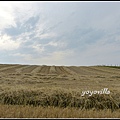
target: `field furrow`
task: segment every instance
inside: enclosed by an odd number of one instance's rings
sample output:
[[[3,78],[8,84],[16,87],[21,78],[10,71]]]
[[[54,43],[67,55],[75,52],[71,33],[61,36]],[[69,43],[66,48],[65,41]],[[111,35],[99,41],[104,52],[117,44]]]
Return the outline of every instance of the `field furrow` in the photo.
[[[12,65],[0,64],[0,69],[7,67],[10,67],[15,66],[17,65]]]
[[[23,70],[29,67],[28,65],[25,65],[21,66],[21,67],[16,69],[17,74],[18,73],[22,73]]]
[[[62,67],[62,71],[63,69],[66,73],[67,74],[71,75],[75,75],[78,74],[74,71],[70,69],[68,68],[70,67]]]
[[[60,67],[61,71],[65,74],[70,74],[62,67]]]
[[[50,66],[47,66],[46,71],[47,74],[49,74],[50,68]]]
[[[12,73],[16,72],[16,69],[23,67],[20,65],[14,65],[16,66],[5,67],[0,69],[0,72],[8,73]]]
[[[42,67],[41,71],[40,72],[40,73],[44,73],[45,75],[46,67]]]
[[[85,71],[90,75],[108,75],[111,74],[104,71],[99,70],[94,68],[88,67],[83,67],[85,66],[81,67],[78,67]]]
[[[31,65],[22,70],[22,73],[30,73],[38,66],[35,65]]]
[[[80,75],[87,75],[92,74],[88,71],[85,71],[87,70],[80,68],[82,67],[78,67],[72,66],[74,67],[69,67],[69,69],[75,72]]]
[[[61,66],[57,66],[55,67],[57,74],[72,74],[68,72],[70,70],[65,70],[65,68]],[[66,69],[68,69],[67,67]]]
[[[42,66],[35,66],[37,67],[30,72],[33,73],[39,73],[39,72],[42,68]]]
[[[51,74],[57,74],[56,67],[55,66],[51,66],[49,72]]]
[[[111,74],[119,74],[120,76],[120,69],[112,68],[106,67],[102,67],[98,66],[100,67],[96,66],[91,66],[91,68],[98,70],[102,72],[108,73]]]
[[[42,66],[41,70],[38,72],[44,74],[49,74],[50,66]]]
[[[61,71],[60,67],[61,66],[57,66],[55,67],[57,74],[65,74]]]

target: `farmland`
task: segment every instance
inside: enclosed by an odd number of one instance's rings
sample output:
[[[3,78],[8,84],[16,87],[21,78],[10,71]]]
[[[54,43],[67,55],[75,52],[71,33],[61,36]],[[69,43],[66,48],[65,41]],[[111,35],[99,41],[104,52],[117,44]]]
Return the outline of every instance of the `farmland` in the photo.
[[[41,110],[44,115],[43,111],[52,109],[55,113],[52,117],[56,117],[56,112],[54,111],[65,111],[64,115],[58,115],[57,117],[84,117],[86,116],[77,115],[77,111],[87,113],[93,114],[95,112],[100,110],[100,114],[94,117],[112,117],[110,112],[117,113],[112,116],[115,117],[119,117],[119,113],[120,105],[120,71],[119,67],[99,66],[62,66],[30,65],[7,64],[6,64],[0,64],[0,104],[2,109],[8,109],[8,116],[1,112],[0,117],[9,117],[9,109],[12,109],[13,105],[14,113],[19,105],[19,109],[31,109],[31,111],[36,108]],[[87,95],[81,96],[82,91],[93,90],[100,90],[104,88],[108,88],[110,90],[110,94],[100,94],[102,95],[95,94],[91,96]],[[15,112],[14,115],[10,114],[10,117],[21,117]],[[110,115],[101,115],[105,109]],[[71,114],[71,110],[75,112],[72,116],[67,114]],[[27,115],[22,117],[30,117],[27,112]],[[40,116],[45,118],[46,115]],[[47,118],[52,116],[46,116]],[[92,118],[92,116],[87,116]],[[37,117],[37,115],[33,117]]]

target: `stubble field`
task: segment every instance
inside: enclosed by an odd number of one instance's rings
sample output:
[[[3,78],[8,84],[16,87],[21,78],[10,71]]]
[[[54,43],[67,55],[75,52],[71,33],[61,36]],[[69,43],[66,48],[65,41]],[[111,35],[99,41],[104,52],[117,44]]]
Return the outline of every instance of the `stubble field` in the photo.
[[[74,118],[95,117],[93,118],[104,117],[110,118],[112,117],[119,118],[120,106],[120,71],[119,67],[99,66],[79,66],[81,67],[73,66],[48,66],[44,65],[40,66],[36,65],[15,65],[1,64],[0,67],[0,109],[1,107],[0,114],[0,118],[4,117],[21,118],[21,117],[28,118],[42,118],[40,117],[47,118]],[[108,88],[110,90],[110,94],[95,94],[91,96],[87,95],[81,96],[82,91],[95,91],[95,90],[99,91],[104,88]]]

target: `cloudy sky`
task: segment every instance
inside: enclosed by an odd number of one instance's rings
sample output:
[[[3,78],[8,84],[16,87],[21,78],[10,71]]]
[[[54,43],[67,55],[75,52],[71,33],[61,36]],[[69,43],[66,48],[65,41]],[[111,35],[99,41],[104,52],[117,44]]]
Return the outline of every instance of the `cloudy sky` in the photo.
[[[10,2],[0,2],[0,63],[30,64],[45,65],[102,65],[100,64],[111,65],[120,64],[120,2]]]

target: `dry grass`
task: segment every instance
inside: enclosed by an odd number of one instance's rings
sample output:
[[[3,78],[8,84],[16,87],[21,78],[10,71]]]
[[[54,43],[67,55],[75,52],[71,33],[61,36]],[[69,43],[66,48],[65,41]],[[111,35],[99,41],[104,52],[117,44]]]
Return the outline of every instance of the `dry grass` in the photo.
[[[38,89],[28,89],[30,90],[25,89],[21,89],[14,91],[6,91],[1,93],[0,96],[0,102],[1,104],[18,105],[25,105],[42,106],[48,106],[61,107],[65,108],[66,107],[76,107],[82,109],[90,109],[94,108],[99,110],[100,109],[110,109],[113,111],[120,108],[120,101],[119,97],[117,98],[116,96],[119,96],[119,94],[111,95],[95,95],[89,96],[87,95],[83,97],[81,95],[81,91],[79,90],[68,89],[54,88],[40,88]]]
[[[56,72],[55,66],[51,66],[49,72],[51,74],[57,74],[57,70]]]
[[[120,110],[116,110],[118,111],[113,112],[110,110],[102,110],[98,111],[93,109],[89,110],[82,110],[74,108],[66,108],[50,107],[38,107],[28,106],[8,105],[0,105],[0,118],[120,118]]]
[[[27,117],[31,118],[36,117],[45,118],[49,117],[58,118],[79,118],[84,117],[82,118],[89,117],[87,118],[96,117],[105,117],[109,118],[113,117],[120,117],[118,113],[120,109],[120,73],[119,69],[113,68],[91,66],[93,67],[84,67],[86,66],[80,67],[46,66],[13,65],[0,65],[0,101],[1,107],[0,117]],[[102,95],[95,95],[89,96],[87,95],[83,97],[81,95],[82,91],[91,90],[100,90],[104,88],[108,88],[111,93],[108,95],[100,94]]]

